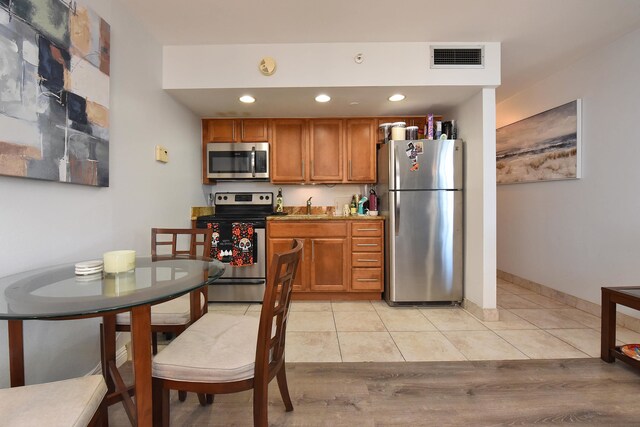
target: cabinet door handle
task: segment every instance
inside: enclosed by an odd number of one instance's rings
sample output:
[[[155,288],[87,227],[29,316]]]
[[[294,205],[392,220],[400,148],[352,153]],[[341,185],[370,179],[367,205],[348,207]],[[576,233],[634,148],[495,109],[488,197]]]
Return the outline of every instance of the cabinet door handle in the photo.
[[[363,228],[365,229],[360,228],[362,229],[357,229],[357,231],[380,231],[376,228]]]
[[[373,259],[358,259],[355,261],[360,262],[378,262],[377,260]]]
[[[315,257],[314,253],[315,253],[314,249],[315,245],[315,241],[312,241],[312,261],[316,260],[315,259]]]
[[[302,163],[302,178],[304,181],[305,177],[305,161],[303,158]]]
[[[348,178],[351,179],[352,179],[352,162],[353,161],[349,160],[349,169]]]
[[[360,278],[356,279],[357,281],[364,282],[377,282],[380,280],[376,279],[369,279]]]
[[[358,246],[364,246],[368,247],[375,246],[379,246],[379,244],[375,243],[359,243],[355,245]]]

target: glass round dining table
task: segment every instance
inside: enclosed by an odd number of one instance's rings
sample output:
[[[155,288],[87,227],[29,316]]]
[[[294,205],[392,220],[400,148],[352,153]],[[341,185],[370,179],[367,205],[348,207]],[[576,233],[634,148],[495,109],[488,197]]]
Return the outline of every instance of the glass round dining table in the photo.
[[[75,275],[75,263],[38,269],[0,278],[0,319],[8,319],[9,353],[11,387],[24,385],[23,320],[57,320],[96,317],[104,316],[104,323],[114,325],[116,312],[131,311],[131,336],[134,359],[133,363],[135,382],[135,408],[129,418],[139,426],[151,426],[151,340],[150,307],[204,287],[221,276],[225,268],[221,262],[199,257],[180,258],[168,257],[136,258],[136,268],[128,272],[113,274],[103,273],[90,276]],[[115,343],[102,342],[104,347],[113,349],[106,356],[103,348],[103,360],[115,359]],[[103,365],[103,374],[108,375],[108,368]]]

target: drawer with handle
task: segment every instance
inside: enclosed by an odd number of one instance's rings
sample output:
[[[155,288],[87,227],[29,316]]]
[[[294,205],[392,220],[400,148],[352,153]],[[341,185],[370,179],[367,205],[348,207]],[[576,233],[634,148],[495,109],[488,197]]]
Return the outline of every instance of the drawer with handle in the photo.
[[[366,252],[364,253],[352,253],[352,267],[382,267],[382,253],[378,252]]]
[[[354,221],[351,226],[351,233],[352,237],[373,237],[382,236],[383,222],[381,221]]]
[[[352,268],[351,289],[355,291],[382,291],[383,289],[382,268]]]
[[[382,237],[374,237],[370,238],[366,237],[353,237],[352,240],[352,252],[381,252],[383,247],[383,241]]]

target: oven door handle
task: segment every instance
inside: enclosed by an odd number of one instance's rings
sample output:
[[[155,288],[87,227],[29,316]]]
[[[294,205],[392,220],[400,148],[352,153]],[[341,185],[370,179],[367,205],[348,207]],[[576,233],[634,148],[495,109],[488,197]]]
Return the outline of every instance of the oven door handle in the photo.
[[[252,177],[255,177],[256,175],[256,150],[255,146],[252,147],[251,156],[251,167]]]

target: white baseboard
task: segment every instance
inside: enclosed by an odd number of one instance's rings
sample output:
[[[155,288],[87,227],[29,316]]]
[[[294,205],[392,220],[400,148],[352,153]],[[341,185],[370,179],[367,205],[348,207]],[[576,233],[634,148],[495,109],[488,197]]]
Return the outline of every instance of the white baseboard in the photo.
[[[499,321],[499,314],[498,309],[484,308],[481,307],[469,300],[465,298],[463,301],[463,308],[479,319],[486,321]]]
[[[601,305],[577,297],[529,280],[508,272],[497,270],[497,277],[517,285],[528,289],[539,294],[550,298],[559,302],[601,318]],[[625,327],[633,331],[640,333],[640,319],[626,314],[618,312],[616,316],[616,321],[617,325]]]

